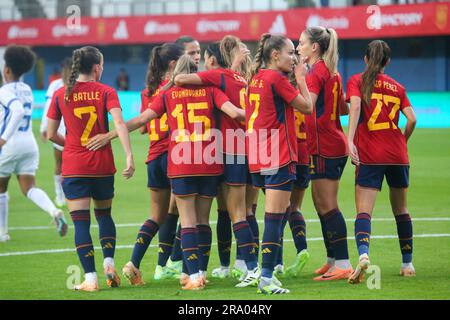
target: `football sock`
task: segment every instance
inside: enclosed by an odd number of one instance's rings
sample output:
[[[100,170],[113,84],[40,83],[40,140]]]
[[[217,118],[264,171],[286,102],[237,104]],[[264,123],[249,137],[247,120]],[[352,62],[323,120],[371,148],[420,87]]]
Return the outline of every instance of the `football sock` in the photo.
[[[0,193],[0,235],[4,235],[8,233],[8,213],[9,215],[8,208],[9,204],[8,193],[6,192],[4,193]]]
[[[359,255],[365,254],[369,254],[370,239],[371,231],[371,216],[366,213],[358,213],[355,222],[355,238]]]
[[[186,265],[187,270],[189,275],[195,274],[199,272],[199,254],[200,254],[198,246],[198,228],[182,228],[180,233],[181,235],[182,250],[183,260]]]
[[[55,218],[55,212],[57,209],[46,193],[42,190],[38,188],[34,187],[33,187],[28,190],[27,194],[27,198],[31,200],[33,202],[43,210],[47,212],[52,218]]]
[[[217,237],[217,241],[218,249],[220,264],[222,266],[230,266],[230,259],[232,239],[231,222],[228,211],[222,210],[218,210],[218,218],[216,227]]]
[[[75,244],[78,256],[82,266],[85,273],[95,272],[94,248],[92,243],[92,239],[90,233],[90,210],[78,210],[70,212],[71,217],[74,225],[75,233]]]
[[[349,258],[348,254],[347,237],[347,233],[345,220],[341,212],[336,208],[327,213],[323,217],[324,221],[326,225],[327,234],[329,235],[328,239],[329,243],[333,250],[336,261],[339,260],[345,260]]]
[[[305,249],[307,249],[306,232],[306,224],[303,216],[301,212],[297,210],[297,211],[292,212],[289,218],[289,224],[292,234],[294,242],[297,252],[298,253]]]
[[[116,244],[116,230],[114,222],[111,215],[111,208],[107,208],[105,209],[94,209],[95,215],[99,228],[99,236],[104,258],[113,258],[114,256]]]
[[[326,224],[323,217],[319,214],[318,215],[320,220],[322,233],[327,254],[327,260],[334,259],[334,252],[332,247],[329,242],[327,234]]]
[[[248,270],[252,270],[257,267],[257,258],[255,245],[253,236],[248,221],[241,221],[233,224],[233,229],[237,244],[240,250],[241,254],[245,261]]]
[[[157,232],[159,228],[158,224],[152,220],[148,218],[141,227],[138,233],[136,241],[134,247],[132,255],[131,260],[135,267],[139,269],[141,261],[145,253],[153,238]]]
[[[182,257],[181,242],[181,226],[182,225],[178,224],[177,231],[174,242],[170,259],[174,262],[177,261],[181,261],[183,256]]]
[[[158,262],[158,266],[165,266],[172,252],[173,245],[175,237],[177,226],[178,219],[178,215],[171,214],[169,213],[165,221],[161,226],[159,230],[159,239]]]
[[[411,218],[409,213],[399,215],[395,216],[396,221],[397,225],[397,229],[402,257],[402,263],[412,263],[413,243],[413,228]]]
[[[199,269],[203,271],[207,271],[210,255],[211,246],[212,242],[212,232],[210,226],[201,224],[202,225],[197,225],[198,232],[198,236],[199,260]]]
[[[279,243],[280,237],[281,226],[285,213],[272,213],[266,212],[264,219],[264,230],[262,243],[261,247],[262,257],[262,272],[261,274],[263,277],[272,278],[274,267],[280,245]]]
[[[62,179],[61,175],[54,175],[54,180],[55,194],[57,199],[61,200],[65,200],[65,198],[61,183],[62,183]]]
[[[280,227],[280,236],[279,243],[280,245],[275,263],[275,267],[277,265],[283,265],[283,247],[284,231],[290,212],[290,208],[288,208],[283,218],[282,223]]]
[[[259,227],[255,215],[251,215],[246,217],[247,222],[248,222],[252,232],[253,238],[253,240],[256,246],[255,248],[256,252],[256,256],[258,259],[259,249]],[[256,208],[256,205],[253,206]]]

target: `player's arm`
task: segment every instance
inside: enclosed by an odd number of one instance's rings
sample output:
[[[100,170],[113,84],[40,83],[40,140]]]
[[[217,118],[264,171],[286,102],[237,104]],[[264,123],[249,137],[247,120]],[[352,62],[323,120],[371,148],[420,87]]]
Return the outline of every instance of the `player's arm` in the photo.
[[[231,118],[234,120],[241,121],[245,121],[245,110],[242,109],[237,107],[231,103],[232,102],[226,101],[220,108],[220,110],[225,113]]]
[[[203,85],[203,81],[202,80],[197,74],[193,73],[194,74],[180,74],[175,77],[174,81],[176,86],[193,85]]]
[[[65,145],[65,137],[64,137],[58,133],[58,129],[60,125],[60,120],[55,120],[50,118],[46,118],[48,119],[47,132],[47,139],[58,145],[63,146]]]
[[[313,99],[314,94],[310,93],[307,86],[305,78],[307,71],[306,64],[301,64],[301,63],[295,66],[295,75],[297,83],[300,93],[291,103],[292,106],[304,114],[311,114],[313,110],[313,106],[317,99],[317,95],[315,95],[315,102]]]
[[[403,109],[402,110],[403,115],[404,114],[407,119],[407,122],[405,127],[404,134],[406,141],[408,141],[412,134],[415,128],[416,124],[416,116],[414,111],[412,107],[407,107]]]
[[[126,154],[126,167],[121,174],[127,179],[133,176],[135,170],[135,166],[134,162],[128,130],[126,125],[123,119],[122,112],[120,108],[113,108],[109,110],[109,111],[113,119],[115,126],[115,131],[116,131],[122,146]]]
[[[44,107],[43,115],[41,121],[40,130],[41,138],[43,142],[46,142],[47,138],[47,131],[48,125],[47,114],[52,100],[51,97],[47,96],[46,99],[46,101]]]
[[[7,123],[4,131],[0,138],[0,148],[7,142],[18,129],[20,125],[20,123],[24,116],[25,111],[21,102],[16,98],[14,98],[8,102],[9,109],[11,114],[9,122]]]
[[[147,109],[139,115],[124,123],[128,132],[132,132],[146,124],[148,122],[159,117],[152,109]],[[113,130],[107,133],[102,134],[98,134],[87,141],[86,148],[92,151],[97,150],[104,146],[112,140],[118,137],[117,126],[115,131]]]
[[[347,137],[350,154],[351,159],[354,164],[359,165],[359,157],[357,149],[354,143],[354,139],[356,130],[360,116],[361,110],[361,98],[357,96],[351,96],[350,99],[349,120],[348,127],[348,137]]]
[[[339,111],[340,109],[340,115],[348,115],[349,113],[349,107],[347,103],[345,102],[345,98],[343,94],[341,97],[340,106]]]
[[[246,47],[241,47],[239,53],[235,56],[230,69],[233,71],[238,72],[240,72],[241,67],[242,63],[248,58],[246,57],[250,55],[250,50]]]

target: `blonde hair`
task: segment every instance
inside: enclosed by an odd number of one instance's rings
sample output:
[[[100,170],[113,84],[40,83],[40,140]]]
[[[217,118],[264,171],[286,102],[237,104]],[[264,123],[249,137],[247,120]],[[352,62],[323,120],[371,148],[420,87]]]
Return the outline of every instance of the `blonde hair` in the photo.
[[[198,68],[195,62],[190,56],[185,54],[178,59],[170,80],[163,89],[163,90],[167,90],[176,85],[174,80],[177,75],[182,74],[187,74],[194,73],[198,71]]]
[[[320,48],[320,55],[328,69],[331,74],[337,73],[337,66],[339,57],[338,50],[338,37],[336,31],[332,28],[326,28],[318,26],[319,27],[312,27],[308,28],[304,31],[308,37],[311,43],[317,43]]]

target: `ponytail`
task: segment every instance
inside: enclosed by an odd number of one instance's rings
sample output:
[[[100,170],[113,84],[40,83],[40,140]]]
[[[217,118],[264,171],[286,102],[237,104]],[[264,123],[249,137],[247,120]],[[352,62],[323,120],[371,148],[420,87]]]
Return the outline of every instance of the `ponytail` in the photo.
[[[61,64],[61,77],[65,86],[69,83],[69,78],[71,74],[72,59],[70,57],[66,57]]]
[[[184,49],[181,45],[174,43],[165,43],[161,46],[154,47],[151,53],[150,59],[147,71],[146,80],[146,85],[148,89],[147,97],[149,97],[153,95],[161,84],[165,75],[169,69],[169,65],[171,61],[177,61],[184,53]]]
[[[74,85],[80,73],[81,64],[82,56],[83,54],[82,49],[77,49],[73,51],[72,60],[72,64],[69,76],[67,86],[66,84],[65,98],[68,99]]]
[[[381,40],[375,40],[370,42],[368,46],[366,51],[367,67],[365,71],[362,76],[362,88],[363,100],[367,106],[370,106],[371,97],[376,78],[377,76],[386,65],[390,58],[391,51],[387,43]]]
[[[323,57],[322,57],[329,71],[332,75],[336,73],[337,73],[337,66],[339,57],[338,52],[338,39],[337,34],[335,30],[331,28],[327,28],[326,31],[328,33],[329,37],[329,42],[327,50],[323,53]]]
[[[263,58],[264,51],[264,47],[267,40],[268,39],[272,36],[270,33],[264,33],[261,37],[257,47],[257,49],[254,60],[252,76],[256,75],[259,71],[263,64],[264,56]]]

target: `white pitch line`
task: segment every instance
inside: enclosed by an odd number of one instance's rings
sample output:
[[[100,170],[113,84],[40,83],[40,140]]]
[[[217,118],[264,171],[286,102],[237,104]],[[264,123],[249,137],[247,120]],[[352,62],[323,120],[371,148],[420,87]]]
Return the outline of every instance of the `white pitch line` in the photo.
[[[45,230],[54,229],[54,226],[19,226],[17,227],[9,227],[8,229],[12,231],[26,231],[41,230]],[[416,218],[412,217],[413,222],[418,221],[438,222],[441,221],[450,221],[450,217],[442,217],[420,218]],[[125,224],[116,224],[116,228],[133,227],[140,227],[143,223],[129,223]],[[395,221],[395,218],[374,218],[370,221],[376,222]],[[308,223],[316,223],[321,221],[318,219],[304,219]],[[98,224],[92,224],[90,228],[98,228]],[[348,222],[354,222],[354,219],[344,219]],[[217,224],[217,221],[212,221],[209,223],[213,225]],[[264,220],[257,220],[258,223],[264,223]],[[71,223],[70,226],[74,226]]]
[[[42,250],[15,252],[11,252],[1,253],[0,257],[29,255],[44,254],[60,253],[69,252],[73,252],[76,250],[73,248],[66,248],[62,249],[52,249]],[[419,234],[414,236],[414,238],[433,238],[450,237],[450,234]],[[375,235],[370,237],[372,239],[397,239],[399,235]],[[115,249],[130,249],[134,247],[134,245],[117,245]],[[321,237],[316,237],[312,238],[307,238],[307,242],[321,241],[324,239]],[[293,239],[284,239],[284,242],[293,242]],[[159,245],[150,245],[149,248],[157,248]],[[101,250],[101,247],[94,247],[95,250]],[[348,240],[354,240],[354,237],[348,237]],[[217,243],[212,243],[213,247]]]

